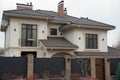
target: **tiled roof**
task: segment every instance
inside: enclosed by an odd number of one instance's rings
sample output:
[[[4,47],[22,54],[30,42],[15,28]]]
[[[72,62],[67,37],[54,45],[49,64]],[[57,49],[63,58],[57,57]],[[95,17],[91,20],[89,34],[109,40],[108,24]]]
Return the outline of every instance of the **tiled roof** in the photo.
[[[67,15],[63,16],[61,16],[56,12],[44,10],[7,10],[9,11],[4,11],[4,13],[20,14],[23,15],[30,16],[45,17],[49,18],[53,18],[52,22],[63,22],[65,25],[65,23],[72,24],[87,25],[96,26],[109,27],[110,28],[111,27],[113,29],[116,27],[114,26],[100,22],[92,20],[87,18],[82,18],[84,17],[79,18]]]
[[[120,50],[110,47],[108,47],[108,52],[75,52],[76,55],[81,56],[115,56],[120,57]]]
[[[40,40],[44,45],[45,47],[55,49],[53,48],[57,49],[55,48],[60,49],[74,49],[79,48],[77,46],[73,44],[63,37],[48,37],[47,40]]]
[[[16,14],[20,15],[18,14],[29,16],[33,16],[42,17],[40,16],[45,17],[54,17],[46,14],[40,13],[34,10],[28,10],[22,9],[24,10],[12,10],[4,11],[4,13],[9,13]]]
[[[120,56],[120,50],[116,49],[117,48],[109,47],[108,45],[108,52],[110,53],[119,54]]]

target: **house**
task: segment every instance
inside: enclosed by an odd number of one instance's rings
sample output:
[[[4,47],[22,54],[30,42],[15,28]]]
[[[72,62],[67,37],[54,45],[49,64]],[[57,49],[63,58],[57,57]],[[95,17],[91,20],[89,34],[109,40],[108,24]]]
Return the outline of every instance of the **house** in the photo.
[[[67,12],[66,8],[64,8],[64,1],[62,1],[58,3],[58,12],[43,10],[37,9],[39,10],[33,10],[33,6],[32,3],[28,4],[23,4],[17,3],[17,9],[13,10],[8,10],[3,12],[2,20],[1,31],[5,32],[5,57],[18,57],[25,56],[28,54],[33,54],[35,57],[40,58],[62,57],[64,57],[65,55],[69,55],[69,57],[74,58],[89,58],[91,62],[91,76],[94,77],[100,77],[100,80],[109,79],[110,79],[110,73],[109,58],[115,58],[120,57],[119,53],[115,53],[109,52],[107,44],[107,31],[115,29],[115,26],[92,20],[88,18],[82,18],[84,17],[79,18],[72,16],[68,15]],[[101,71],[100,72],[100,73],[97,72]]]

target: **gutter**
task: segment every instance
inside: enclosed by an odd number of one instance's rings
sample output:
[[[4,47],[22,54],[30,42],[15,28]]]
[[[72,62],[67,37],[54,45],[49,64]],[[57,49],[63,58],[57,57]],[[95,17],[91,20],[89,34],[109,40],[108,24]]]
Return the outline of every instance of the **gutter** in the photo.
[[[70,46],[70,48],[66,47],[45,47],[48,49],[77,49],[78,47],[71,48]]]
[[[93,25],[80,24],[67,24],[69,25],[65,25],[61,27],[60,26],[60,31],[62,31],[73,28],[87,28],[98,29],[111,30],[115,29],[115,26],[98,26],[96,25],[97,26]]]

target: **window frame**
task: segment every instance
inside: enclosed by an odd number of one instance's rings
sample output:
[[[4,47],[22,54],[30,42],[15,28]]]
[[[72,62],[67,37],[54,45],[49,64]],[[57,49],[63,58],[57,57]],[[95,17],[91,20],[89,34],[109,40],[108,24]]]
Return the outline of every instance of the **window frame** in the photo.
[[[86,33],[85,36],[85,48],[88,49],[98,49],[98,34],[94,34]]]
[[[37,47],[37,25],[36,24],[21,24],[21,45],[22,47]],[[23,34],[23,30],[25,30],[25,35],[26,37],[25,37],[25,44],[22,44],[22,34]],[[34,29],[36,31],[36,35],[34,40]],[[31,35],[29,35],[29,30]],[[26,26],[23,28],[23,26]],[[33,43],[35,41],[35,44]],[[29,37],[30,36],[30,38]],[[35,27],[35,28],[34,27]],[[29,35],[29,36],[28,36]]]
[[[58,34],[58,29],[56,28],[50,28],[50,34],[52,36],[57,36]],[[55,34],[54,35],[54,31],[52,35],[52,31],[51,30],[56,30]]]

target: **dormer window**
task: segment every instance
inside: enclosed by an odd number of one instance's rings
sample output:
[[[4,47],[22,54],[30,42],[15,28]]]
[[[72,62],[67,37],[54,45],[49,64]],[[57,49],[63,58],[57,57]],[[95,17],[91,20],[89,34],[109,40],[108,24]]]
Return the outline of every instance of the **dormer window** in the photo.
[[[57,28],[50,28],[50,35],[57,35]]]

